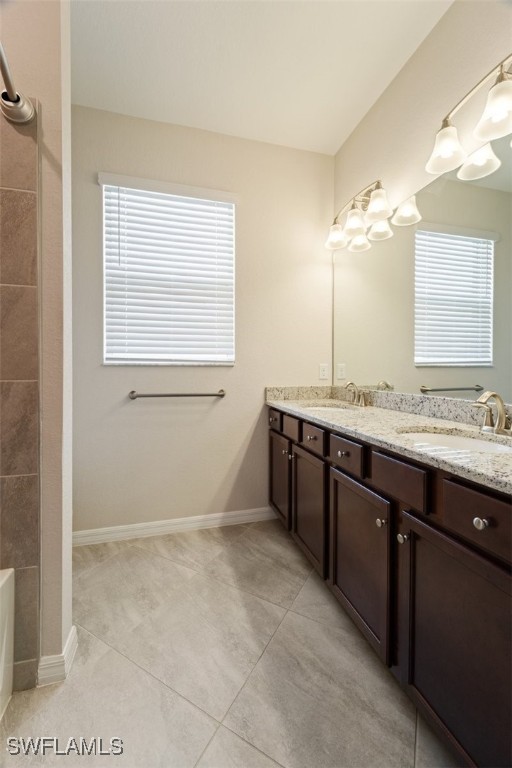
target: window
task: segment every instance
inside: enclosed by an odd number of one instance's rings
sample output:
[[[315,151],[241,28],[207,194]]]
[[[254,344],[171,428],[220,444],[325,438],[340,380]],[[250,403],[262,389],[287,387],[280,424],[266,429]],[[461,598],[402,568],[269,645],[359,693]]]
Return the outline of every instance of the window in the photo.
[[[415,236],[415,365],[420,366],[492,366],[493,326],[493,274],[494,240],[482,237],[461,235],[446,232],[418,230]]]
[[[221,193],[213,193],[179,188],[180,194],[176,194],[166,185],[100,174],[99,181],[103,188],[104,242],[104,362],[110,364],[149,364],[230,365],[234,363],[234,202]]]

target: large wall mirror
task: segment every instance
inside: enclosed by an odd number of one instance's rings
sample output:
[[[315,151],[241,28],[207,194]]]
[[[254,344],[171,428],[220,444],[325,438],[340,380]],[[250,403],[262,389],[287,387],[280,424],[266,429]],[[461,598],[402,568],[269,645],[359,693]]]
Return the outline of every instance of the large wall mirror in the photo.
[[[354,254],[346,250],[336,252],[334,262],[333,353],[334,385],[342,383],[340,375],[361,385],[375,386],[381,379],[390,382],[396,391],[419,393],[422,385],[434,388],[462,388],[445,394],[475,399],[477,394],[463,389],[477,384],[499,392],[508,403],[512,401],[512,151],[509,136],[492,144],[503,164],[491,175],[477,181],[460,181],[454,172],[438,178],[418,193],[416,199],[423,220],[414,226],[394,227],[394,237],[374,244],[370,251]],[[421,245],[421,232],[436,232],[457,237],[490,240],[493,252],[493,275],[470,281],[472,291],[484,289],[484,281],[492,280],[491,298],[492,338],[491,361],[477,365],[465,363],[418,365],[418,350],[419,324],[418,289],[414,284],[421,276],[421,267],[416,266],[416,251]],[[471,244],[471,240],[455,240],[456,248],[465,243]],[[446,281],[455,280],[447,266]],[[445,348],[451,345],[447,336]],[[443,347],[442,335],[437,339]],[[466,281],[463,274],[457,280]]]

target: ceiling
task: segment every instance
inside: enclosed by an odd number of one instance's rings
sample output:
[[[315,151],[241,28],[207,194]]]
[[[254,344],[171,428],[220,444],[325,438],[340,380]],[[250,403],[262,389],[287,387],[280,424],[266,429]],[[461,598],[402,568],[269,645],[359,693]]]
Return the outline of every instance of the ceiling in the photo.
[[[72,99],[75,104],[333,155],[338,149],[450,6],[451,0],[169,0],[72,0]]]

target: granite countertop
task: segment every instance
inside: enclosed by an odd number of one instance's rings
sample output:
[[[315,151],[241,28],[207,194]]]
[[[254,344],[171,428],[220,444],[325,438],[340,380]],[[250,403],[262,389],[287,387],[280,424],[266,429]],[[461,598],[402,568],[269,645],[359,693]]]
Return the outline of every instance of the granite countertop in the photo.
[[[512,448],[512,437],[481,433],[479,427],[469,424],[373,406],[355,407],[344,401],[316,399],[284,400],[267,399],[267,405],[308,421],[355,438],[372,443],[406,457],[449,472],[474,482],[502,492],[512,494],[512,453],[488,453],[478,450],[478,444],[471,450],[427,445],[408,435],[410,431],[477,437],[489,442],[496,443]]]

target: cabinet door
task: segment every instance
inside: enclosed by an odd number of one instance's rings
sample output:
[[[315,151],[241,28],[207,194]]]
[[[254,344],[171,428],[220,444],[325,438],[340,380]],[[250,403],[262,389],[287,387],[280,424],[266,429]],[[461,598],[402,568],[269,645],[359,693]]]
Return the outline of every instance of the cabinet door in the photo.
[[[324,461],[312,455],[299,447],[294,446],[292,452],[293,458],[292,479],[292,535],[321,576],[325,579],[326,557],[326,524],[327,506],[326,502],[327,484],[327,469]]]
[[[269,437],[270,465],[270,472],[269,476],[270,482],[269,497],[270,503],[273,508],[278,514],[280,520],[285,526],[287,530],[290,530],[291,517],[290,510],[291,475],[290,466],[291,446],[289,440],[282,436],[270,430]]]
[[[330,585],[333,592],[385,663],[389,663],[389,605],[390,583],[389,539],[391,506],[389,502],[336,470],[331,469],[330,578]]]
[[[412,698],[428,713],[432,715],[440,733],[453,743],[467,764],[491,768],[512,766],[511,655],[511,581],[510,574],[474,552],[404,512],[402,529],[407,537],[401,546],[405,553],[400,596],[403,616],[401,644],[407,666],[407,682]]]

